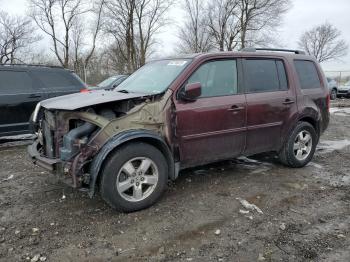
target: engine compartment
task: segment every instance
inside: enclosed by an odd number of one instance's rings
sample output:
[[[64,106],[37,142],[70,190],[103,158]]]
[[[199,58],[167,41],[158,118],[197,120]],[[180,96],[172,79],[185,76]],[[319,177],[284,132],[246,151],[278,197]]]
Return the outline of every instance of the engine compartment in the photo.
[[[83,187],[89,185],[90,171],[90,165],[94,157],[109,140],[121,133],[131,130],[148,130],[154,132],[162,137],[166,137],[167,131],[164,125],[167,113],[171,107],[171,92],[166,92],[166,94],[150,96],[144,96],[121,101],[109,102],[102,104],[98,104],[72,111],[68,110],[43,109],[40,114],[38,131],[41,147],[40,152],[41,156],[53,159],[57,159],[61,162],[53,172],[67,178],[73,179],[73,187]]]

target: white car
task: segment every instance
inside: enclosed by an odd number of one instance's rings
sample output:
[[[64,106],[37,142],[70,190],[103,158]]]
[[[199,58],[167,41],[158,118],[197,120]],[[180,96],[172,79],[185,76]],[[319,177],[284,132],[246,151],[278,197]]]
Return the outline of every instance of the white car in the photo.
[[[338,90],[338,94],[336,95],[339,97],[350,97],[350,81],[347,82],[343,85],[339,86]]]

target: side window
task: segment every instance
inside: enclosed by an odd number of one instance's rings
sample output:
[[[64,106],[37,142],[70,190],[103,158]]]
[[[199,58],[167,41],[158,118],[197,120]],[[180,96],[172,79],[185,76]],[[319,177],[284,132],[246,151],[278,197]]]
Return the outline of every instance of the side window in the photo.
[[[219,60],[206,63],[200,66],[195,72],[188,80],[187,84],[193,83],[200,82],[202,86],[202,93],[201,97],[206,97],[223,96],[236,94],[238,93],[237,88],[238,88],[237,79],[237,64],[236,60]]]
[[[312,61],[300,60],[295,60],[294,62],[295,66],[298,76],[300,84],[301,89],[306,89],[321,88],[321,84],[319,76],[315,65]]]
[[[32,72],[44,85],[44,87],[48,89],[53,88],[65,89],[77,86],[80,88],[81,86],[75,78],[75,77],[68,72],[45,71],[32,71]]]
[[[275,91],[284,90],[288,88],[287,80],[283,62],[279,60],[269,59],[245,59],[244,64],[245,72],[244,70],[245,78],[246,92],[250,93],[254,93]]]
[[[3,94],[8,94],[29,93],[33,92],[32,81],[31,77],[26,73],[28,72],[18,71],[0,71],[0,93]]]

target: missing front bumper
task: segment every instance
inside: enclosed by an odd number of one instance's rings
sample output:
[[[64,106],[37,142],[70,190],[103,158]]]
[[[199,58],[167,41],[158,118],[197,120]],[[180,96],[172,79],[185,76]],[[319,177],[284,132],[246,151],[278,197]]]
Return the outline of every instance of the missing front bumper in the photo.
[[[33,163],[43,168],[52,172],[53,173],[58,170],[62,167],[62,161],[59,159],[53,159],[41,156],[40,152],[39,151],[39,147],[41,147],[41,146],[37,140],[33,143],[33,144],[28,146],[27,151],[28,149],[28,153]]]

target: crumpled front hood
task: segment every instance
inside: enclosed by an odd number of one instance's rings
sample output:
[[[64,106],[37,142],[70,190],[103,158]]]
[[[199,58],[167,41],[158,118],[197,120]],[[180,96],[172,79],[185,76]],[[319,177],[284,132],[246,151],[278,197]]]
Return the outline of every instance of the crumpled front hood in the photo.
[[[41,106],[47,109],[68,110],[74,110],[90,106],[116,101],[120,101],[135,98],[147,96],[147,94],[137,93],[123,93],[115,91],[110,91],[100,90],[102,91],[97,91],[81,93],[72,94],[53,98],[45,100],[39,103]]]

